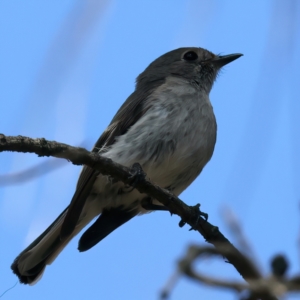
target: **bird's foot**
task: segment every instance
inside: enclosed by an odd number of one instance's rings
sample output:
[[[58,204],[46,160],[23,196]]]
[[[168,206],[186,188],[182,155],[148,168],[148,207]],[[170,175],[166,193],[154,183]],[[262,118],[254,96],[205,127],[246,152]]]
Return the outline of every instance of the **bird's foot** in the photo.
[[[141,182],[146,179],[146,174],[143,170],[140,164],[138,163],[134,163],[131,168],[130,173],[131,174],[129,178],[131,189],[126,191],[128,193],[132,191],[140,181]]]
[[[129,180],[129,184],[127,184],[118,189],[118,194],[123,194],[132,192],[135,188],[138,183],[144,181],[146,177],[146,174],[139,163],[134,163],[131,168],[129,172],[130,172]]]
[[[192,227],[189,230],[189,231],[194,230],[198,230],[196,229],[199,223],[200,218],[203,217],[206,222],[208,218],[208,214],[200,210],[200,204],[196,204],[195,206],[190,206],[190,207],[192,211],[193,215],[192,219],[193,219],[192,223],[193,223]],[[179,227],[183,227],[186,223],[186,221],[182,219],[181,220],[179,223]]]

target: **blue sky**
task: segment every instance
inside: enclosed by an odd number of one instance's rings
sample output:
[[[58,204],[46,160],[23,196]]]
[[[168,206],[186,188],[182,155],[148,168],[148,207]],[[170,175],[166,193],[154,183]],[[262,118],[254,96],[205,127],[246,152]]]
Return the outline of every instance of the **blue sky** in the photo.
[[[0,2],[0,100],[0,132],[9,135],[23,135],[50,139],[91,148],[119,107],[133,90],[135,78],[156,58],[167,51],[180,47],[197,46],[222,54],[243,53],[243,57],[225,67],[211,92],[211,98],[218,124],[218,137],[214,155],[200,176],[180,197],[190,205],[200,202],[203,210],[209,214],[209,220],[238,245],[237,239],[230,230],[223,213],[229,208],[235,214],[251,246],[257,263],[266,275],[269,271],[269,261],[274,254],[283,253],[288,257],[291,265],[289,275],[299,271],[299,258],[300,140],[299,136],[300,94],[299,80],[300,76],[300,6],[297,0],[231,1],[170,1],[82,1],[37,1],[5,0]],[[42,280],[32,287],[18,285],[2,297],[6,299],[157,299],[160,291],[176,268],[176,262],[190,243],[204,244],[203,238],[196,233],[178,227],[179,218],[160,211],[131,220],[89,251],[81,254],[77,250],[78,235],[52,265],[47,268]],[[64,162],[28,154],[0,153],[0,175],[16,173],[41,163],[58,167],[53,171],[21,184],[0,186],[0,206],[1,250],[0,271],[1,285],[0,294],[16,282],[16,277],[10,272],[10,264],[18,253],[50,224],[69,202],[73,194],[80,168]],[[172,293],[172,299],[191,299],[199,296],[203,299],[234,299],[230,292],[209,288],[182,278]],[[207,260],[199,266],[209,274],[238,279],[239,275],[229,264]]]

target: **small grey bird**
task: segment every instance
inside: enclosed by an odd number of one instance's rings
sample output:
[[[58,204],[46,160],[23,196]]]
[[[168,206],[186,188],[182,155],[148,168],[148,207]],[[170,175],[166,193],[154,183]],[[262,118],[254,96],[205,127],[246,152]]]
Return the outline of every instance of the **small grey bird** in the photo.
[[[131,94],[115,115],[110,124],[97,141],[92,151],[121,164],[129,167],[138,162],[151,180],[160,186],[169,190],[178,195],[192,183],[212,156],[216,140],[216,122],[209,96],[210,91],[220,69],[225,65],[240,57],[243,54],[235,54],[220,56],[201,48],[190,47],[176,49],[163,55],[150,64],[137,78],[135,91]],[[80,175],[75,192],[70,204],[46,230],[22,252],[14,261],[11,267],[14,273],[18,276],[21,283],[28,284],[34,284],[40,279],[46,266],[52,263],[57,256],[74,236],[78,234],[94,217],[99,216],[93,224],[84,232],[79,241],[78,251],[86,251],[94,246],[114,230],[137,215],[154,210],[166,210],[158,201],[127,187],[122,182],[117,182],[84,165]]]

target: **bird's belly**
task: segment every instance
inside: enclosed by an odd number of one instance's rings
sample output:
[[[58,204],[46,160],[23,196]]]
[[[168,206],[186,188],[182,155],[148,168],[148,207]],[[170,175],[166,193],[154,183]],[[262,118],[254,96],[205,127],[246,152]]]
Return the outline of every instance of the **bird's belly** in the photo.
[[[204,146],[202,142],[203,136],[201,140],[193,139],[193,141],[183,138],[182,141],[177,143],[175,148],[171,149],[174,145],[170,148],[170,143],[166,139],[164,144],[161,140],[151,141],[153,148],[144,151],[136,149],[134,156],[131,150],[129,154],[123,153],[124,157],[130,157],[130,159],[123,161],[116,159],[113,160],[130,167],[136,162],[140,163],[147,176],[152,182],[170,190],[177,195],[189,186],[200,173],[204,166],[212,155],[213,147],[209,146]],[[88,200],[97,202],[97,211],[101,212],[103,208],[123,206],[129,206],[142,200],[147,195],[139,193],[136,189],[127,194],[123,182],[114,183],[107,176],[99,175],[94,186],[93,192]]]
[[[120,164],[130,167],[138,161],[150,180],[163,188],[166,188],[178,195],[192,183],[212,156],[216,138],[216,123],[210,103],[206,103],[193,107],[192,101],[188,109],[183,109],[177,103],[175,107],[177,111],[172,110],[172,117],[169,112],[164,111],[160,108],[151,110],[135,124],[123,135],[118,137],[110,149],[103,155]],[[118,193],[123,188],[124,184],[120,182],[116,184],[112,184],[105,176],[100,175],[94,185],[93,192],[100,206],[100,211],[103,207],[112,206],[129,205],[146,197],[135,190],[127,194]]]
[[[144,162],[142,165],[150,180],[162,187],[170,190],[178,195],[191,184],[200,173],[205,165],[211,157],[213,149],[210,145],[203,145],[202,141],[203,135],[201,140],[194,139],[192,140],[187,138],[177,142],[176,149],[172,152],[167,152],[163,153],[156,159]]]

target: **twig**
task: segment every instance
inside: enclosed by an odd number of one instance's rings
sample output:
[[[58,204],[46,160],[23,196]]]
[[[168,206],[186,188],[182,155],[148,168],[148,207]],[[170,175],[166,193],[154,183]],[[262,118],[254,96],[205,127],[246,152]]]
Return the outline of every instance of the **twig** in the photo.
[[[257,264],[258,260],[253,250],[244,233],[243,232],[241,224],[234,212],[229,208],[229,207],[225,206],[221,209],[222,216],[224,220],[226,226],[227,226],[235,240],[235,244],[242,252],[248,256],[251,260],[256,262],[256,266],[260,265],[262,265],[258,263]]]
[[[261,274],[252,263],[244,259],[244,257],[229,241],[219,230],[218,227],[214,226],[207,221],[199,217],[199,206],[192,207],[187,205],[176,196],[168,191],[152,183],[146,179],[137,182],[135,187],[139,192],[147,194],[160,202],[170,210],[171,214],[175,214],[181,217],[181,225],[185,223],[189,224],[192,228],[198,231],[205,239],[209,243],[213,244],[218,250],[226,247],[228,250],[226,257],[228,261],[232,264],[245,280],[249,282],[254,279],[261,279]],[[127,184],[131,183],[130,178],[131,174],[130,169],[126,167],[114,162],[110,159],[98,155],[97,153],[88,151],[83,148],[75,147],[53,141],[48,141],[43,138],[34,139],[22,136],[6,136],[0,133],[0,152],[9,151],[28,153],[34,153],[40,156],[50,156],[67,159],[76,165],[86,165],[94,169],[99,171],[104,175],[109,175]],[[271,299],[266,297],[263,299]]]
[[[0,174],[0,187],[3,187],[13,185],[19,185],[40,177],[52,172],[67,165],[69,163],[67,161],[54,159],[49,159],[46,161],[41,162],[36,165],[15,173],[8,174],[2,175],[4,174]],[[86,142],[79,144],[80,148],[85,146]]]
[[[34,179],[38,177],[40,177],[67,165],[67,162],[65,161],[55,159],[51,159],[44,162],[38,164],[25,170],[18,172],[10,174],[5,174],[7,175],[0,174],[0,187],[4,187],[14,185],[19,185],[25,183]]]
[[[274,299],[283,295],[289,291],[300,291],[300,285],[297,277],[287,280],[281,277],[272,276],[267,278],[262,278],[254,280],[248,280],[249,283],[223,280],[207,276],[194,270],[193,265],[195,263],[196,259],[203,255],[218,256],[229,256],[231,249],[225,246],[217,249],[210,247],[203,247],[192,245],[189,248],[185,256],[178,262],[179,271],[192,279],[205,284],[229,289],[237,292],[248,291],[252,297],[263,299],[267,298],[270,299]],[[243,259],[250,262],[245,255]]]

